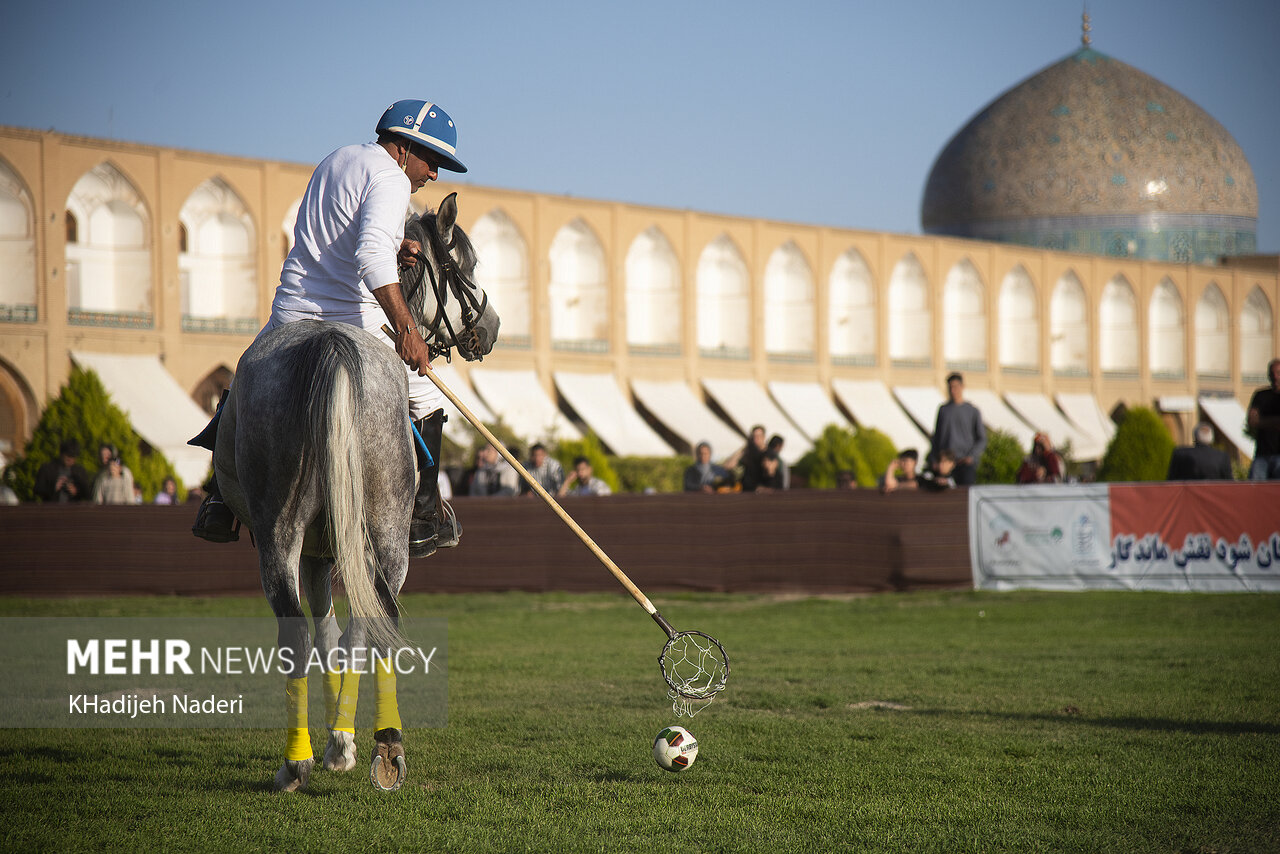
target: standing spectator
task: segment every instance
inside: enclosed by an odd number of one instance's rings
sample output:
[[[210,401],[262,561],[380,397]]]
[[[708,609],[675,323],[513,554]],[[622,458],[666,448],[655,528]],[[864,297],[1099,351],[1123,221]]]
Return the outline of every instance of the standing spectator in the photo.
[[[612,491],[606,482],[593,476],[593,469],[588,459],[584,456],[579,456],[574,461],[574,472],[562,485],[559,492],[561,496],[569,495],[578,496],[599,496],[610,495]]]
[[[719,489],[733,485],[733,476],[728,469],[712,462],[712,449],[708,442],[703,441],[698,444],[695,450],[695,463],[686,469],[683,478],[683,488],[685,492],[695,492],[714,493]]]
[[[1189,447],[1179,447],[1174,449],[1167,474],[1167,480],[1232,480],[1233,476],[1229,457],[1225,452],[1212,446],[1213,428],[1208,423],[1200,422],[1194,430],[1194,444]]]
[[[135,504],[134,484],[132,474],[122,463],[118,455],[113,455],[109,460],[106,467],[98,473],[93,483],[92,500],[97,504]]]
[[[553,495],[557,494],[564,481],[564,473],[560,462],[550,455],[541,443],[535,443],[530,450],[530,458],[527,468],[529,473],[547,493]],[[532,495],[532,489],[522,483],[522,492]]]
[[[74,438],[62,441],[59,457],[46,463],[38,470],[34,485],[34,492],[38,499],[45,502],[60,503],[87,501],[91,496],[91,486],[87,471],[76,462],[80,452],[80,444]]]
[[[470,496],[512,496],[518,493],[518,475],[510,464],[501,458],[495,447],[491,445],[486,445],[478,449],[476,456],[476,469],[472,476],[468,491]]]
[[[857,480],[854,472],[846,469],[838,472],[836,478],[836,490],[854,490],[858,488]]]
[[[1251,398],[1247,418],[1247,424],[1255,439],[1255,452],[1249,475],[1250,480],[1280,480],[1280,359],[1272,359],[1268,365],[1268,376],[1271,386],[1258,389]]]
[[[175,505],[179,503],[177,493],[177,485],[175,479],[167,476],[163,482],[161,490],[155,496],[153,503],[157,505]]]
[[[939,407],[933,437],[933,443],[927,461],[936,471],[943,451],[952,451],[955,463],[953,478],[956,485],[973,485],[976,481],[976,467],[986,447],[987,438],[979,410],[963,399],[964,383],[961,373],[952,373],[947,378],[949,401]]]
[[[918,451],[914,449],[905,449],[890,464],[879,482],[879,486],[882,493],[887,493],[899,490],[914,490],[918,488],[917,466],[918,462]]]
[[[733,469],[741,465],[742,469],[741,483],[743,491],[748,492],[753,491],[760,485],[761,475],[761,459],[766,450],[766,431],[762,425],[756,425],[751,428],[748,441],[745,446],[725,461],[725,467]]]
[[[1053,449],[1051,441],[1046,433],[1038,433],[1034,435],[1032,452],[1023,461],[1016,475],[1015,482],[1019,484],[1050,483],[1061,483],[1063,479],[1063,465],[1060,455]]]

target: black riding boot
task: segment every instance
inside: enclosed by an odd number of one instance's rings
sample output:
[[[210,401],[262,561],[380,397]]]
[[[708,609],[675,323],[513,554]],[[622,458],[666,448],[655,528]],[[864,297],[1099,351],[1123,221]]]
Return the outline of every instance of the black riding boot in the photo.
[[[224,502],[221,496],[215,472],[207,485],[207,493],[199,509],[192,531],[195,536],[213,542],[220,543],[238,541],[238,532],[234,515]],[[208,426],[197,436],[187,443],[213,451],[222,410],[229,391],[224,389],[218,408]]]
[[[419,472],[419,479],[409,537],[409,557],[426,557],[434,553],[437,548],[448,548],[458,545],[461,531],[451,508],[440,495],[438,483],[443,425],[446,417],[441,409],[414,423],[430,453],[430,461],[415,440],[414,444]]]

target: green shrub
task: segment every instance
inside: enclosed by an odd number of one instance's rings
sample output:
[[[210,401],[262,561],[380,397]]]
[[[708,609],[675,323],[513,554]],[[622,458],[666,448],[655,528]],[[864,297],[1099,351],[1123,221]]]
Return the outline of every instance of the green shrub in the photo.
[[[898,455],[898,450],[888,436],[875,428],[865,427],[857,427],[855,438],[858,449],[869,470],[856,472],[859,487],[877,487],[879,478]]]
[[[116,446],[122,461],[133,473],[135,483],[142,488],[144,500],[150,502],[161,488],[166,477],[173,477],[178,484],[178,491],[181,496],[185,490],[170,461],[159,451],[145,444],[135,431],[125,413],[115,405],[96,374],[75,366],[66,384],[61,388],[58,396],[49,402],[23,454],[5,471],[5,480],[22,501],[34,500],[34,483],[39,467],[58,456],[61,443],[69,438],[78,441],[81,447],[79,461],[92,479],[100,469],[97,453],[100,444],[107,443]]]
[[[976,483],[981,484],[1013,484],[1022,461],[1028,451],[1023,449],[1015,436],[999,429],[989,429],[987,433],[987,445],[976,469]]]
[[[860,484],[869,470],[869,464],[863,457],[854,432],[832,425],[827,426],[812,448],[794,465],[794,473],[804,478],[810,487],[821,488],[835,488],[839,471],[847,470],[852,471]]]
[[[566,480],[573,475],[573,460],[580,456],[586,457],[592,466],[594,476],[604,481],[615,492],[621,492],[621,486],[619,478],[603,448],[602,444],[595,434],[590,432],[581,440],[561,440],[553,454],[561,463],[564,469]]]
[[[880,474],[897,455],[892,440],[876,429],[860,427],[852,430],[833,424],[827,426],[815,442],[813,448],[798,461],[794,468],[794,473],[805,480],[811,488],[835,488],[839,472],[846,470],[853,472],[859,485],[865,487],[874,487]]]
[[[1169,464],[1175,444],[1169,430],[1154,410],[1147,407],[1133,407],[1128,410],[1105,453],[1098,474],[1098,480],[1110,482],[1141,481],[1163,481],[1167,476]]]
[[[693,459],[686,457],[650,457],[627,456],[609,458],[616,472],[623,492],[641,493],[650,488],[660,493],[682,492],[683,488],[683,476],[686,469],[693,464]]]

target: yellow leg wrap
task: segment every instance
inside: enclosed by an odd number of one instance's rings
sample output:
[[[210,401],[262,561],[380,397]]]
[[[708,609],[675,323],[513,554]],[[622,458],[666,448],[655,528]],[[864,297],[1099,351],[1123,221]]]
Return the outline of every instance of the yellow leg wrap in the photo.
[[[355,718],[358,695],[360,673],[348,671],[342,674],[341,687],[338,697],[336,713],[332,729],[355,734]]]
[[[326,671],[324,677],[325,721],[327,725],[332,725],[336,718],[342,677],[342,673]]]
[[[307,679],[303,678],[288,678],[286,689],[288,723],[289,727],[286,751],[286,760],[305,760],[313,756],[308,727],[308,692]]]
[[[374,731],[388,728],[402,729],[402,725],[398,709],[396,686],[396,676],[390,659],[379,659],[375,671],[376,698]]]

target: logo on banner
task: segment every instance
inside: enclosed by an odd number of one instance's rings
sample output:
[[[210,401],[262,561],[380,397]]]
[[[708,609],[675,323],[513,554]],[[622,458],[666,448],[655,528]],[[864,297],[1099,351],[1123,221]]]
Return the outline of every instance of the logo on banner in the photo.
[[[1079,516],[1073,525],[1072,538],[1072,544],[1073,554],[1078,558],[1092,557],[1096,544],[1096,530],[1093,519],[1085,512]]]

